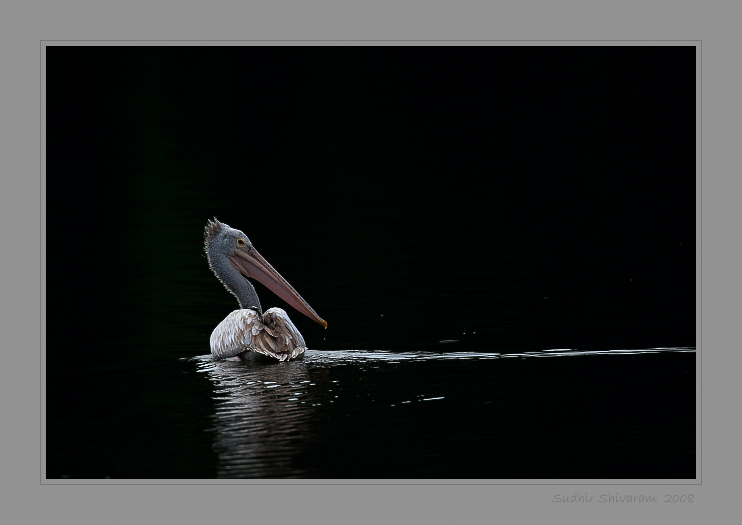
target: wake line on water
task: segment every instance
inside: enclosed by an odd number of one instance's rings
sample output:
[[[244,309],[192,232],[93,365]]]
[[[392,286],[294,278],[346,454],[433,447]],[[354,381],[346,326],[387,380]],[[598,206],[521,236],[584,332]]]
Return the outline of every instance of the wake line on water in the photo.
[[[312,363],[325,362],[391,362],[414,361],[455,360],[473,360],[549,358],[561,357],[602,356],[618,356],[669,353],[692,353],[697,351],[695,347],[659,347],[657,348],[634,349],[592,350],[568,349],[547,349],[540,351],[506,352],[450,352],[442,353],[426,351],[408,352],[397,352],[389,350],[307,350],[304,359],[296,362]],[[183,359],[200,361],[204,370],[217,365],[218,361],[209,355]]]
[[[600,350],[558,349],[549,349],[541,351],[519,352],[451,352],[442,353],[421,351],[417,352],[397,352],[385,350],[345,350],[325,351],[307,350],[305,358],[311,361],[319,360],[386,361],[421,360],[469,360],[515,358],[571,357],[605,355],[627,355],[650,354],[677,352],[696,352],[694,347],[664,347],[662,348],[632,349]]]

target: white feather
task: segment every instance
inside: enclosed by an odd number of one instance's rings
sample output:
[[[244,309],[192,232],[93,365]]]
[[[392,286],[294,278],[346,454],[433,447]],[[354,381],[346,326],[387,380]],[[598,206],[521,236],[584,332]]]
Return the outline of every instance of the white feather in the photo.
[[[270,308],[261,318],[257,312],[251,309],[236,310],[230,313],[213,331],[210,338],[211,351],[214,356],[221,359],[232,357],[248,352],[253,352],[275,358],[281,361],[295,359],[302,356],[306,349],[303,338],[291,321],[285,311],[279,308]]]

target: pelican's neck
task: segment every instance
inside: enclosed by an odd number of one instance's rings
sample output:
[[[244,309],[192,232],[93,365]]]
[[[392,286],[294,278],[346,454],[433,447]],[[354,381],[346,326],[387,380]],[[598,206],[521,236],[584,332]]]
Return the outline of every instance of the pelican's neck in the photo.
[[[249,308],[256,309],[262,316],[262,310],[258,296],[255,289],[251,283],[237,271],[227,257],[211,257],[210,255],[209,260],[212,270],[228,291],[234,295],[238,301],[241,309],[245,309]]]
[[[256,291],[252,284],[244,277],[235,270],[233,268],[234,274],[234,283],[227,286],[227,288],[238,300],[241,309],[251,308],[256,309],[262,316],[262,308]]]

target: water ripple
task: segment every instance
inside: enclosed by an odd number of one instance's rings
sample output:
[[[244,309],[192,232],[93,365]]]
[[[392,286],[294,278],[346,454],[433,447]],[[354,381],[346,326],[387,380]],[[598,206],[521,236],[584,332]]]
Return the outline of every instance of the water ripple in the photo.
[[[305,362],[316,364],[364,363],[377,361],[384,362],[445,360],[481,360],[505,358],[564,357],[607,355],[626,355],[649,354],[672,352],[696,352],[694,347],[659,347],[657,348],[631,349],[597,350],[563,349],[548,349],[540,351],[510,352],[430,352],[426,351],[410,352],[399,352],[384,350],[358,350],[318,351],[308,350],[305,355]]]
[[[457,369],[471,381],[472,374],[496,374],[499,367],[495,360],[595,356],[624,356],[647,354],[696,352],[694,347],[668,347],[663,348],[600,350],[550,349],[534,352],[399,352],[380,350],[307,351],[304,359],[299,361],[268,363],[243,363],[239,361],[215,361],[209,354],[192,358],[198,372],[207,374],[214,387],[215,413],[213,417],[213,448],[218,458],[217,475],[221,478],[286,478],[311,477],[319,467],[308,465],[298,451],[311,450],[326,439],[321,421],[347,421],[357,413],[365,419],[376,417],[385,421],[391,417],[409,418],[431,406],[434,411],[453,403],[469,390],[456,387],[448,366],[427,369],[416,383],[404,382],[395,371],[402,362],[413,366],[419,362],[452,361],[460,361],[465,367]],[[503,403],[507,390],[492,400],[482,391],[481,403]],[[489,366],[477,365],[476,361],[490,361]],[[436,377],[435,370],[445,370],[444,374]],[[367,375],[369,370],[379,369],[377,374]],[[398,410],[413,411],[396,416]],[[507,385],[507,377],[500,377],[502,384]]]

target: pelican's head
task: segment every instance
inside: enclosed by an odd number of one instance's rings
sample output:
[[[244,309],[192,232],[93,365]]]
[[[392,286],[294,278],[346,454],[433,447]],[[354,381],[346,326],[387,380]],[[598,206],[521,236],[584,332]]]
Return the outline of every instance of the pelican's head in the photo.
[[[210,267],[221,281],[220,268],[227,259],[235,270],[246,277],[255,278],[297,310],[327,328],[327,323],[321,318],[316,313],[298,293],[256,250],[244,232],[232,228],[225,224],[215,220],[209,220],[205,230],[205,239],[204,243]]]
[[[242,249],[253,246],[252,245],[244,232],[235,229],[225,224],[215,220],[209,220],[205,229],[205,236],[204,238],[205,250],[211,264],[212,258],[217,257],[229,258],[234,256],[237,249]]]

